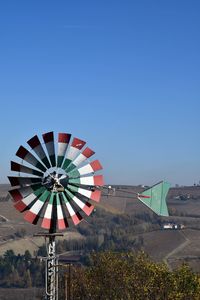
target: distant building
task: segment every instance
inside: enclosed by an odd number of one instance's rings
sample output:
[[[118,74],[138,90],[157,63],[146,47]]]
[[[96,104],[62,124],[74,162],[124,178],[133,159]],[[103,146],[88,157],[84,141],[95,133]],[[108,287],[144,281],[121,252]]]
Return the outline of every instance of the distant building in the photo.
[[[172,230],[176,230],[185,228],[186,227],[182,224],[170,223],[166,223],[164,224],[163,225],[163,229],[168,230],[166,229]]]

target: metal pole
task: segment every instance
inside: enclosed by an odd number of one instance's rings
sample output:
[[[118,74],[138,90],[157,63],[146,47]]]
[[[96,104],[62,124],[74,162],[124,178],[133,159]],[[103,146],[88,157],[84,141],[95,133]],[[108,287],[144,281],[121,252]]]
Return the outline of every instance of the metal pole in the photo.
[[[71,300],[71,264],[69,264],[69,300]]]
[[[47,300],[55,300],[59,299],[57,297],[57,274],[55,266],[57,265],[57,261],[55,253],[55,236],[49,236],[48,253],[47,261],[46,266],[46,290]]]
[[[47,236],[49,240],[47,247],[47,258],[45,258],[46,262],[45,275],[45,292],[46,296],[45,299],[48,300],[58,300],[58,260],[56,256],[55,245],[55,237],[58,236],[63,236],[63,234],[52,232],[54,233],[40,233],[33,235],[36,236],[44,236],[46,241]]]
[[[59,298],[58,293],[58,289],[59,279],[58,274],[59,276],[58,271],[59,271],[58,268],[58,259],[56,256],[56,299],[58,300],[58,296]]]
[[[68,276],[69,275],[65,274],[65,300],[68,300]]]

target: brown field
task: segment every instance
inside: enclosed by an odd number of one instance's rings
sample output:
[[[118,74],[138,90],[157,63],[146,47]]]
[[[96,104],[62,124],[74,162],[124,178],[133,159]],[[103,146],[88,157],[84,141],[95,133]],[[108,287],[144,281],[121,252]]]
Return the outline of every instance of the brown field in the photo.
[[[184,238],[180,233],[180,231],[166,230],[158,230],[160,231],[155,231],[143,234],[142,236],[144,241],[144,251],[146,252],[152,257],[156,260],[159,261],[163,260],[167,254],[184,242]]]

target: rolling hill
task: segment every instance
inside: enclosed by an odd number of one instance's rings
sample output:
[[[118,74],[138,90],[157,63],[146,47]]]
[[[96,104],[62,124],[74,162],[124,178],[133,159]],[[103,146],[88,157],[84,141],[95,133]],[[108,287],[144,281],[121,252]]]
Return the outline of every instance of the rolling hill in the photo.
[[[142,250],[146,252],[154,259],[158,261],[164,260],[170,267],[175,267],[186,261],[195,271],[200,271],[200,256],[199,252],[200,244],[200,238],[199,234],[200,226],[200,186],[193,186],[191,187],[183,187],[171,188],[168,197],[167,201],[170,213],[170,217],[166,218],[157,218],[156,221],[160,224],[158,228],[152,230],[149,226],[146,226],[144,221],[136,227],[132,235],[141,238],[143,242]],[[27,247],[33,255],[44,241],[40,238],[33,237],[33,234],[41,231],[40,227],[31,225],[23,220],[23,216],[14,209],[12,202],[7,193],[10,185],[0,185],[0,256],[8,249],[13,249],[16,253],[23,253]],[[141,186],[115,186],[116,190],[118,188],[124,190],[115,192],[112,196],[104,194],[98,206],[112,215],[129,215],[133,218],[144,213],[154,218],[154,214],[145,206],[132,196],[132,192],[139,192],[142,190]],[[163,230],[161,225],[165,222],[170,222],[184,225],[183,230]],[[65,232],[64,239],[79,239],[83,236],[74,228]]]

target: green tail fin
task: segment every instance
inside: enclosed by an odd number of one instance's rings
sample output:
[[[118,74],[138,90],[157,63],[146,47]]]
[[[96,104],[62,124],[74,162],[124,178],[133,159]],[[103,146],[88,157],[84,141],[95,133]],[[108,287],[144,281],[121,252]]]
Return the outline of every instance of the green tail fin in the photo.
[[[139,194],[138,195],[138,199],[144,203],[146,205],[158,215],[163,216],[169,216],[168,209],[166,203],[166,199],[170,186],[171,185],[167,182],[166,182],[163,181],[156,184],[150,188]]]

